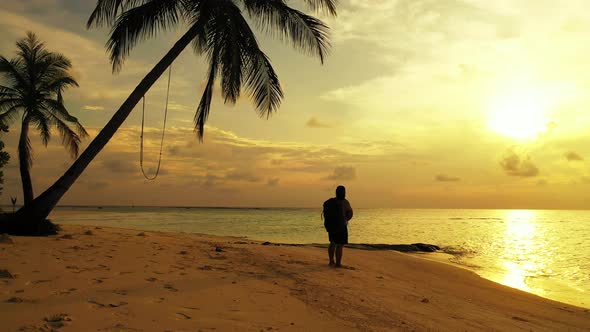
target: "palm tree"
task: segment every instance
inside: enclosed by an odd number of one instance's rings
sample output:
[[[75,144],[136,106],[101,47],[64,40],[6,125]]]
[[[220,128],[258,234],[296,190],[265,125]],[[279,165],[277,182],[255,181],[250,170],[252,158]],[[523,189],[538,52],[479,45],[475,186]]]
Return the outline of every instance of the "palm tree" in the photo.
[[[63,144],[73,158],[77,157],[81,140],[87,133],[78,120],[69,113],[64,105],[62,94],[66,88],[79,85],[69,73],[71,62],[63,55],[48,51],[45,46],[32,32],[28,32],[27,37],[17,41],[17,56],[10,60],[0,55],[0,73],[7,85],[0,85],[0,123],[8,124],[18,118],[22,120],[18,148],[19,164],[25,205],[33,202],[33,190],[30,169],[32,165],[32,150],[29,138],[29,132],[30,126],[34,126],[40,134],[42,142],[46,147],[50,140],[52,127],[57,129],[61,136]]]
[[[88,147],[58,181],[32,202],[16,212],[15,219],[38,222],[47,217],[51,210],[94,158],[108,142],[142,97],[185,48],[191,43],[196,54],[206,56],[209,65],[206,85],[194,118],[197,135],[202,140],[212,98],[212,92],[216,79],[220,77],[222,94],[225,102],[236,103],[243,86],[247,90],[261,116],[268,116],[278,109],[283,96],[278,78],[268,58],[260,48],[255,35],[245,18],[244,12],[263,30],[293,44],[296,49],[319,58],[322,63],[329,49],[328,28],[321,20],[288,6],[284,0],[99,0],[88,22],[88,27],[111,26],[111,33],[107,45],[114,72],[118,72],[132,49],[138,42],[155,36],[160,32],[176,28],[182,23],[188,27],[185,33],[143,79]],[[302,0],[310,9],[336,16],[336,0]]]

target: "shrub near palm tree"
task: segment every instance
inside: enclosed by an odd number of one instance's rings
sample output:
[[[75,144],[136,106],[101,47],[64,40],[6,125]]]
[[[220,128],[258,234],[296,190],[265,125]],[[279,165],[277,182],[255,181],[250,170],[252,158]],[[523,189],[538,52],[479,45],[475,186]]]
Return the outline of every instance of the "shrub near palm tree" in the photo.
[[[184,34],[144,78],[87,148],[59,180],[30,204],[20,209],[14,218],[38,222],[47,216],[53,208],[94,158],[108,142],[146,92],[190,43],[198,55],[206,56],[209,66],[206,76],[207,82],[195,115],[195,130],[201,140],[210,108],[214,84],[218,78],[221,82],[221,93],[226,102],[234,103],[240,95],[243,87],[247,90],[260,114],[265,117],[277,110],[283,97],[278,78],[268,58],[260,48],[255,35],[245,18],[246,13],[261,29],[292,43],[295,48],[319,58],[322,62],[329,48],[328,27],[320,20],[288,6],[285,0],[98,0],[96,7],[89,19],[88,26],[111,26],[111,35],[107,44],[114,71],[120,70],[126,57],[134,46],[144,40],[155,36],[159,32],[176,28],[182,24],[188,28]],[[336,15],[335,0],[301,0],[311,9],[325,12],[330,15]]]
[[[4,144],[2,140],[0,140],[0,196],[2,193],[3,189],[2,185],[4,184],[4,178],[3,167],[7,164],[10,159],[10,155],[5,151],[3,151],[5,145]],[[8,132],[8,127],[0,122],[0,139],[1,137],[1,133]],[[0,211],[1,213],[1,208]]]
[[[79,84],[70,76],[71,63],[64,55],[48,51],[33,33],[28,32],[27,37],[17,42],[17,56],[11,59],[0,56],[0,76],[2,80],[0,87],[0,124],[9,124],[17,119],[21,120],[21,129],[18,147],[19,165],[23,189],[24,205],[30,204],[33,199],[33,190],[30,169],[32,165],[32,149],[29,137],[29,130],[32,125],[38,132],[45,147],[51,139],[51,129],[57,129],[62,139],[62,143],[73,157],[77,157],[81,138],[87,136],[86,131],[74,116],[70,115],[64,105],[62,94],[64,90]]]

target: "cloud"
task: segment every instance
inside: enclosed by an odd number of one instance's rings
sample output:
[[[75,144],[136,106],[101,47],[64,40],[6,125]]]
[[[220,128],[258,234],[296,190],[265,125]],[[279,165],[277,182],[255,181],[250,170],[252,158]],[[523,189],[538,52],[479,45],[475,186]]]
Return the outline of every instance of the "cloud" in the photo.
[[[523,177],[534,177],[539,175],[539,170],[533,162],[531,161],[529,156],[520,157],[513,151],[509,151],[503,158],[500,162],[501,167],[506,174],[510,176]]]
[[[356,171],[354,167],[336,167],[331,175],[330,175],[321,179],[325,180],[352,180],[356,178]]]
[[[329,124],[323,122],[319,120],[315,117],[311,117],[306,123],[306,126],[312,128],[332,128],[333,126]]]
[[[162,162],[161,176],[149,186],[139,170],[138,159],[140,126],[121,127],[105,148],[89,166],[64,200],[64,204],[127,204],[184,205],[238,205],[307,206],[324,196],[322,184],[347,181],[355,178],[360,166],[373,161],[380,163],[395,161],[399,163],[400,153],[407,151],[408,147],[381,140],[341,141],[318,144],[248,138],[232,132],[212,127],[207,128],[208,140],[202,144],[195,139],[193,128],[171,126],[166,132],[165,151]],[[32,136],[32,142],[36,149],[36,159],[45,161],[34,168],[35,190],[40,192],[63,174],[71,162],[64,163],[68,156],[58,142],[52,142],[48,149],[42,148],[37,136]],[[157,164],[161,130],[157,128],[146,128],[145,168],[148,175],[153,175],[153,167]],[[2,137],[13,152],[16,148],[19,132],[11,132]],[[5,169],[5,180],[18,179],[18,168]],[[18,181],[5,185],[5,195],[20,189]],[[90,137],[96,136],[99,128],[90,127]],[[90,139],[83,142],[82,149],[89,143]]]
[[[114,159],[108,159],[110,160],[105,160],[102,162],[102,166],[114,173],[133,173],[137,171],[137,167],[131,162],[126,160]]]
[[[457,182],[461,180],[459,177],[448,176],[448,175],[443,174],[439,174],[435,176],[435,180],[441,182]]]
[[[564,15],[548,15],[551,7],[536,1],[499,1],[469,0],[465,1],[409,0],[343,0],[339,5],[339,16],[331,23],[334,33],[335,46],[348,50],[355,44],[364,43],[368,54],[373,55],[374,63],[380,60],[390,62],[382,71],[367,71],[355,81],[342,83],[321,93],[322,99],[347,105],[363,112],[355,122],[366,119],[377,112],[389,114],[395,112],[395,121],[400,123],[399,111],[430,114],[430,109],[444,109],[444,115],[465,116],[462,111],[476,108],[483,109],[482,100],[489,99],[489,86],[498,87],[521,71],[526,72],[528,64],[540,72],[554,70],[561,73],[556,65],[543,65],[553,57],[558,60],[560,54],[572,51],[578,47],[579,43],[559,34],[564,18],[578,17],[575,12],[577,5],[564,7]],[[542,31],[555,34],[563,48],[544,41],[546,35],[538,33]],[[543,54],[542,59],[532,65],[525,54]],[[543,12],[542,16],[528,15],[529,10]],[[390,125],[382,115],[378,120]],[[546,24],[549,16],[554,24]],[[424,98],[424,90],[428,90],[428,98]]]
[[[82,181],[84,180],[80,181],[80,184],[84,185],[89,189],[93,191],[97,190],[101,190],[106,188],[110,186],[110,183],[106,181]]]
[[[565,158],[569,161],[582,161],[585,159],[577,153],[572,151],[569,151],[564,154]]]
[[[148,177],[152,178],[153,177],[156,175],[157,166],[146,168],[146,166],[144,163],[144,169],[147,176]],[[162,167],[160,167],[160,169],[158,171],[158,176],[163,176],[169,174],[169,171],[166,169]]]
[[[390,50],[389,54],[406,55],[413,55],[421,45],[423,53],[434,52],[435,49],[428,46],[439,46],[436,51],[442,48],[449,48],[448,44],[458,38],[487,40],[496,38],[500,39],[517,37],[521,31],[521,25],[518,17],[509,17],[498,8],[494,8],[486,2],[474,3],[476,1],[402,0],[395,1],[387,0],[347,0],[341,1],[337,18],[328,20],[333,32],[333,39],[336,45],[350,41],[371,43],[380,48],[385,48]]]
[[[548,184],[547,180],[543,179],[541,179],[537,181],[537,185],[540,186],[546,186]]]
[[[203,183],[202,182],[203,186],[210,187],[214,187],[219,185],[223,183],[223,179],[221,177],[211,174],[207,174]]]
[[[83,110],[90,111],[102,111],[106,109],[102,106],[101,106],[86,105],[82,107]]]
[[[165,151],[166,151],[166,155],[175,156],[179,156],[181,153],[182,147],[177,145],[172,145],[174,146],[167,147]]]
[[[259,182],[263,179],[250,171],[236,170],[229,172],[225,177],[225,179],[230,180],[237,181],[258,182]]]

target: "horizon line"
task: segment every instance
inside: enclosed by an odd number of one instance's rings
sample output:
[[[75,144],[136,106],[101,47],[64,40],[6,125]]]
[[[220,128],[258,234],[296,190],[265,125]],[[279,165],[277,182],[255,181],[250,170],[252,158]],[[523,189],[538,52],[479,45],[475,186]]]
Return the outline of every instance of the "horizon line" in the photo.
[[[321,209],[321,206],[314,207],[310,206],[295,207],[267,206],[209,206],[157,205],[112,205],[108,204],[102,205],[72,204],[65,204],[63,205],[57,205],[56,208],[167,208],[190,209]],[[497,207],[415,207],[357,207],[354,209],[389,209],[412,210],[543,210],[574,211],[590,211],[590,208],[519,208]],[[12,205],[4,204],[0,204],[0,207],[5,208],[12,208]],[[24,205],[16,205],[17,209],[21,208]],[[3,213],[10,213],[10,211],[3,211]]]

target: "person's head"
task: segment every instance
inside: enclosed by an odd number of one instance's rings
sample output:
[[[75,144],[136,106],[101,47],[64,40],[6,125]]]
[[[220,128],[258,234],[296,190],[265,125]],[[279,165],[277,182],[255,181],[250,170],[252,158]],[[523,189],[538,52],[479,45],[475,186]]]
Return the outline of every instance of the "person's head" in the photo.
[[[336,198],[341,200],[345,199],[346,194],[346,190],[344,186],[340,185],[336,188]]]

